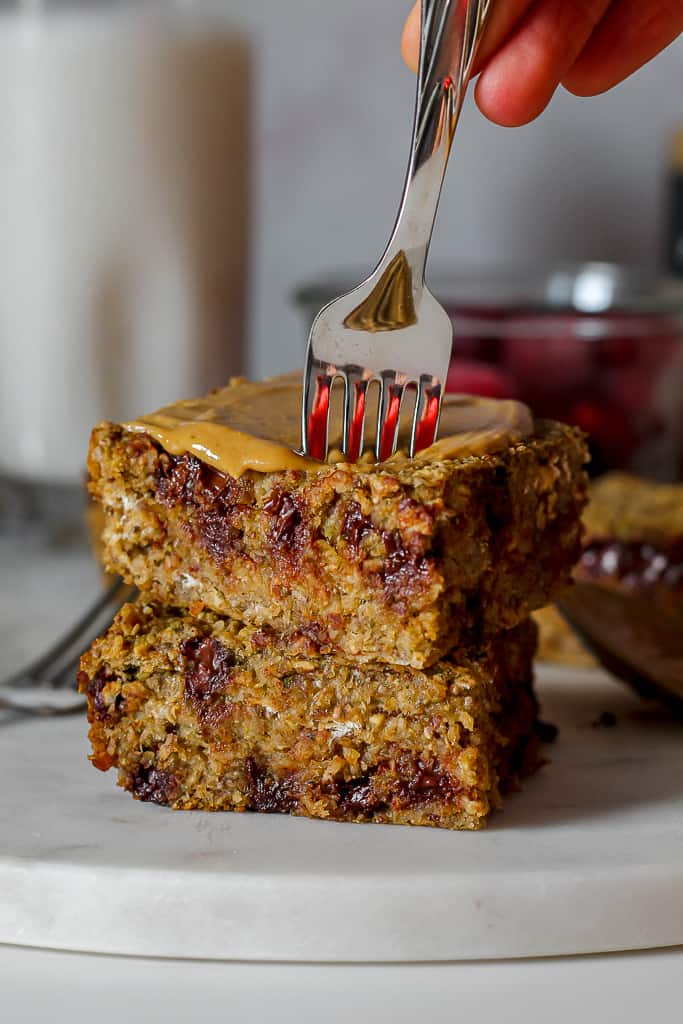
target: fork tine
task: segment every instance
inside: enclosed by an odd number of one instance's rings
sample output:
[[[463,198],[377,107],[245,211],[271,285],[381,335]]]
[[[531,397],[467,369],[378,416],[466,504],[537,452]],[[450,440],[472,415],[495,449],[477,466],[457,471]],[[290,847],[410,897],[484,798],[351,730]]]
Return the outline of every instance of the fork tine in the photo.
[[[50,695],[72,689],[76,669],[82,652],[111,620],[117,609],[137,592],[119,579],[81,618],[72,629],[39,659],[27,668],[0,683],[0,709],[14,711],[30,715],[60,715],[79,710],[86,701],[74,692],[73,697],[67,704]]]
[[[344,378],[345,389],[344,408],[344,424],[342,446],[343,455],[351,462],[355,462],[362,452],[365,420],[366,399],[368,380],[363,376],[362,367],[348,366]]]
[[[322,365],[312,357],[308,362],[304,377],[303,416],[302,432],[303,454],[323,462],[327,457],[331,385],[334,376],[327,368],[321,373]]]
[[[411,432],[410,445],[410,457],[434,443],[438,430],[441,393],[441,382],[438,378],[425,374],[420,377]]]
[[[375,451],[377,461],[384,461],[395,453],[397,446],[401,404],[405,388],[405,379],[393,372],[384,372],[381,378],[381,387],[379,401]]]
[[[38,659],[2,682],[3,687],[19,687],[29,685],[37,677],[41,677],[50,669],[54,669],[55,662],[61,662],[74,646],[81,645],[85,634],[94,623],[112,606],[114,613],[133,592],[132,588],[121,579],[117,579],[108,590],[103,593],[74,625],[51,647]]]
[[[43,685],[48,686],[54,690],[65,689],[75,682],[75,673],[83,652],[79,653],[72,653],[68,660],[62,663],[58,669],[45,676],[36,681]],[[94,633],[83,645],[85,650],[98,634]]]
[[[35,687],[29,690],[16,690],[9,696],[0,686],[0,710],[7,711],[24,716],[61,717],[81,711],[87,703],[87,697],[75,690],[68,694],[64,689],[57,692],[62,695],[57,697],[54,690],[43,687]]]

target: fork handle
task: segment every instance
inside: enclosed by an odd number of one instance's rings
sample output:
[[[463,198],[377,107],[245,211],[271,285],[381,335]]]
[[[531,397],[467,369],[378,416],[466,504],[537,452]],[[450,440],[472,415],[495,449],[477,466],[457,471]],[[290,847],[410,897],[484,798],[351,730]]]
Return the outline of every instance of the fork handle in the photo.
[[[413,287],[417,293],[423,287],[426,261],[453,138],[483,27],[491,0],[422,0],[421,41],[416,101],[409,167],[396,225],[376,272],[382,272],[401,250],[405,253],[412,273]]]

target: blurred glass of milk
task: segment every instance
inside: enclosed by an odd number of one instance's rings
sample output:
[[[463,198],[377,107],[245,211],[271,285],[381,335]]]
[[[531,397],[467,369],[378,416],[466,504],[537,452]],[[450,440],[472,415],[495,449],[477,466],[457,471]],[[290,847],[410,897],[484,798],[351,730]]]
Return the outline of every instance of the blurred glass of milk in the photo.
[[[0,3],[0,453],[0,476],[64,484],[82,478],[90,428],[99,420],[131,417],[179,397],[197,395],[240,371],[244,328],[247,233],[249,55],[246,40],[219,16],[204,13],[201,4],[145,1]]]

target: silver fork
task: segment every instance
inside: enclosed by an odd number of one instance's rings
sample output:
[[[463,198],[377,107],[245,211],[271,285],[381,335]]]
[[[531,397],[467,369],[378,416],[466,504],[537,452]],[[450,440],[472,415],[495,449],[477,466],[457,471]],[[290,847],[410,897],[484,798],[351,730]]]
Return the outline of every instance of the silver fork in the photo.
[[[384,255],[371,275],[359,287],[333,301],[318,314],[310,332],[304,376],[302,415],[302,452],[321,461],[328,455],[330,399],[333,382],[340,378],[344,386],[342,450],[346,458],[354,462],[362,451],[368,387],[374,381],[379,385],[375,456],[381,462],[396,451],[401,408],[408,385],[416,385],[417,391],[410,438],[410,457],[436,440],[442,395],[452,347],[451,319],[425,285],[425,265],[452,141],[485,22],[492,0],[422,0],[421,47],[410,161],[398,217]]]
[[[86,698],[74,690],[75,672],[81,655],[94,638],[107,628],[117,610],[135,594],[134,589],[118,578],[87,610],[75,624],[48,650],[39,658],[20,671],[0,682],[0,709],[21,712],[27,714],[54,715],[69,713],[82,707]]]

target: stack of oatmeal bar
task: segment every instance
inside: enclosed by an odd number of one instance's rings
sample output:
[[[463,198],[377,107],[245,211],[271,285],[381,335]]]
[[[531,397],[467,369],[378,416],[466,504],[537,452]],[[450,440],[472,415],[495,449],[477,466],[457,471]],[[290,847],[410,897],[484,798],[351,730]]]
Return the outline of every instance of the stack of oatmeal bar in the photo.
[[[104,513],[103,543],[106,567],[137,586],[140,593],[82,659],[79,684],[88,699],[92,761],[99,769],[117,768],[119,784],[139,798],[179,809],[282,812],[318,818],[474,829],[482,826],[504,789],[537,763],[537,704],[531,681],[537,632],[529,616],[566,584],[580,549],[580,516],[585,500],[585,446],[579,432],[558,423],[536,422],[530,434],[490,453],[417,461],[398,455],[387,463],[338,463],[229,475],[191,451],[168,451],[150,432],[105,422],[93,431],[89,461],[91,492]]]

